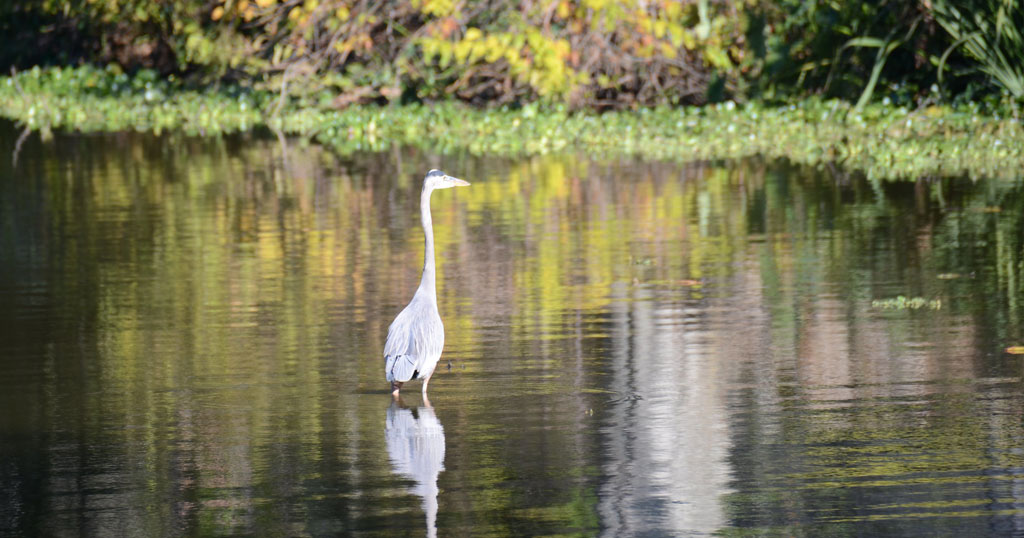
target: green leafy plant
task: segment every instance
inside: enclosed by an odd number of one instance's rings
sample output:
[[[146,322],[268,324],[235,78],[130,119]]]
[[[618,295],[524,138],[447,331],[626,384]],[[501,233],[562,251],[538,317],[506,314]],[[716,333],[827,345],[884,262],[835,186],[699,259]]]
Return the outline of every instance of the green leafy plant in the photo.
[[[1024,99],[1024,9],[1017,0],[933,0],[932,11],[938,23],[947,31],[954,41],[943,55],[938,67],[939,76],[942,76],[948,56],[954,49],[961,47],[978,62],[977,69],[990,76],[1016,99]]]
[[[0,29],[28,24],[30,34],[50,35],[55,28],[74,28],[96,49],[80,46],[84,60],[102,64],[115,63],[130,72],[143,67],[189,79],[197,85],[234,82],[297,99],[307,106],[342,108],[360,102],[460,99],[480,104],[523,104],[536,101],[580,107],[619,108],[659,104],[700,103],[706,100],[712,80],[724,80],[725,94],[740,95],[744,47],[742,7],[747,3],[717,3],[706,0],[550,0],[525,4],[508,0],[387,0],[379,2],[344,0],[74,0],[41,0],[0,9]],[[50,57],[58,57],[62,40],[48,42]]]
[[[906,0],[883,0],[879,2],[835,2],[824,0],[774,0],[757,3],[749,12],[748,40],[752,52],[747,69],[751,80],[756,80],[752,91],[772,100],[787,99],[797,95],[815,93],[857,101],[856,109],[860,110],[884,88],[910,86],[913,93],[932,84],[935,76],[931,69],[921,69],[945,47],[934,35],[926,7],[918,2]],[[757,79],[759,73],[767,75]]]

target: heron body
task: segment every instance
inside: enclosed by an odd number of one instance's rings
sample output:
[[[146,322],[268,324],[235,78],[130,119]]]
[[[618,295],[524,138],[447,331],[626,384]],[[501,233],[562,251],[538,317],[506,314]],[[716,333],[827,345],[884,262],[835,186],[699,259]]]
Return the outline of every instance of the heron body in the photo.
[[[444,330],[437,306],[435,280],[435,266],[432,221],[430,210],[430,197],[433,190],[469,185],[466,181],[450,176],[438,170],[432,170],[425,176],[420,203],[421,217],[425,239],[424,263],[421,281],[411,301],[398,315],[389,328],[384,350],[386,380],[391,383],[392,393],[396,397],[404,383],[416,379],[423,379],[422,393],[426,395],[428,382],[441,356],[444,339]]]

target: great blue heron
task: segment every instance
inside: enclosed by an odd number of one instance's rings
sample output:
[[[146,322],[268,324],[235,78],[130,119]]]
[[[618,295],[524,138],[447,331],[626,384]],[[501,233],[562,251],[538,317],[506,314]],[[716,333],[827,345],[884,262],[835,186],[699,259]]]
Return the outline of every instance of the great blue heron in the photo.
[[[423,379],[422,392],[426,398],[428,382],[442,353],[444,337],[443,325],[437,307],[435,280],[435,265],[432,222],[430,210],[430,197],[433,190],[470,185],[465,181],[448,175],[433,168],[425,175],[420,202],[421,217],[425,240],[424,265],[420,284],[410,302],[398,315],[389,328],[384,350],[386,379],[391,383],[392,395],[397,397],[403,384],[414,379]]]

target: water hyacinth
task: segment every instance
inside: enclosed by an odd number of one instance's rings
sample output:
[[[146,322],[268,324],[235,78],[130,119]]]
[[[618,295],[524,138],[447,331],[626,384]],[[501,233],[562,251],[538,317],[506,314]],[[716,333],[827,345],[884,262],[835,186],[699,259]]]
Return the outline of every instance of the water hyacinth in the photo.
[[[285,134],[314,140],[342,152],[385,149],[395,144],[429,147],[437,151],[518,156],[565,152],[679,161],[722,159],[759,155],[811,164],[835,163],[883,180],[929,176],[1016,176],[1024,163],[1024,131],[1018,119],[982,115],[974,105],[958,109],[937,105],[911,110],[876,104],[853,113],[849,102],[808,100],[786,106],[729,103],[695,108],[660,107],[628,112],[571,113],[560,107],[542,109],[535,106],[481,110],[454,103],[353,106],[339,110],[279,99],[277,95],[234,88],[217,91],[200,91],[177,86],[144,73],[133,78],[89,67],[72,69],[35,69],[6,78],[0,86],[0,113],[31,130],[65,129],[83,131],[177,131],[208,136],[266,127]]]

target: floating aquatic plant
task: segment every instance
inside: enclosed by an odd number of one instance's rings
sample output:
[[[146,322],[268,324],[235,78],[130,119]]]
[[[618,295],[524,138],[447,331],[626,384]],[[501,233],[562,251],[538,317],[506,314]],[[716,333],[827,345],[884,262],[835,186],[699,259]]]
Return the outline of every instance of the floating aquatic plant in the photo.
[[[162,131],[174,129],[197,135],[213,135],[266,127],[282,133],[312,139],[342,152],[385,149],[395,144],[428,147],[435,151],[520,156],[573,151],[602,156],[633,156],[648,159],[686,161],[744,157],[758,155],[810,164],[832,163],[865,172],[869,177],[889,179],[955,175],[1017,177],[1024,164],[1024,131],[1019,120],[982,114],[977,107],[954,108],[934,106],[916,110],[879,104],[854,112],[848,102],[808,100],[786,106],[726,103],[701,107],[657,107],[628,112],[572,113],[561,107],[529,106],[483,110],[455,103],[347,107],[341,110],[300,105],[269,93],[236,89],[202,91],[151,79],[132,78],[92,68],[64,69],[36,69],[0,79],[0,115],[14,119],[30,130],[63,129],[86,131]]]
[[[923,309],[934,310],[938,310],[942,308],[942,303],[941,299],[927,299],[923,297],[915,297],[909,298],[901,295],[894,298],[878,299],[872,301],[871,306],[874,308],[878,308],[886,310],[919,310]]]

